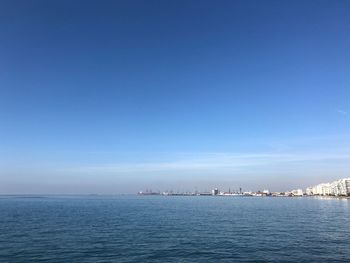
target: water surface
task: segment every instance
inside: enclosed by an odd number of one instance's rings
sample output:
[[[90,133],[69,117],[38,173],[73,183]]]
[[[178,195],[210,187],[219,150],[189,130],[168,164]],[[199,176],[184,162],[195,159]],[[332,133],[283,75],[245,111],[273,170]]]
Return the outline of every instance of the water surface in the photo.
[[[298,198],[216,197],[115,196],[94,196],[28,197],[1,196],[0,201],[0,262],[212,262],[216,260],[223,262],[323,262],[327,261],[350,262],[350,200]]]

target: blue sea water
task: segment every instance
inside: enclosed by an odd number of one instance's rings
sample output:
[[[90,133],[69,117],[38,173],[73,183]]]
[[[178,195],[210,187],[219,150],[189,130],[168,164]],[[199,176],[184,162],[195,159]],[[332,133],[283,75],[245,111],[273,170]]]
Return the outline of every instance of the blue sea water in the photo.
[[[129,196],[95,196],[27,197],[1,196],[0,201],[0,262],[215,262],[350,262],[350,200],[305,198],[203,197]]]

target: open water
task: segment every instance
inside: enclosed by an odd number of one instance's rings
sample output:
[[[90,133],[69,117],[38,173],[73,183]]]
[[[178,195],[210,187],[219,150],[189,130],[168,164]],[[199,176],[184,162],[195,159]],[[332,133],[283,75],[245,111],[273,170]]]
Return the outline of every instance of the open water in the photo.
[[[311,198],[206,197],[126,196],[53,196],[49,197],[19,196],[1,196],[0,201],[0,262],[215,262],[350,262],[350,200]]]

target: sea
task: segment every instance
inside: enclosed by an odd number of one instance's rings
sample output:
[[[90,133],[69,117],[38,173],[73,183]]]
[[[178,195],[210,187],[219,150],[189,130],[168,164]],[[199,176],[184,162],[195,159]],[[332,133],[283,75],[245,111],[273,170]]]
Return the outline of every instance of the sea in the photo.
[[[164,262],[350,262],[350,200],[346,199],[302,197],[298,198],[278,197],[230,197],[208,196],[139,196],[133,195],[99,196],[0,196],[0,262]]]

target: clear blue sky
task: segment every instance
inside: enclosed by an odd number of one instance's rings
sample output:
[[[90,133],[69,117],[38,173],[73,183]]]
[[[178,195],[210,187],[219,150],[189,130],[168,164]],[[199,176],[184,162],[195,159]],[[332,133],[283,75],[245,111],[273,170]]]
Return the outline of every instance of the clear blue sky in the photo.
[[[209,189],[213,187],[283,190],[350,176],[350,1],[119,1],[1,1],[0,7],[0,193],[131,193],[143,189],[176,190]]]

